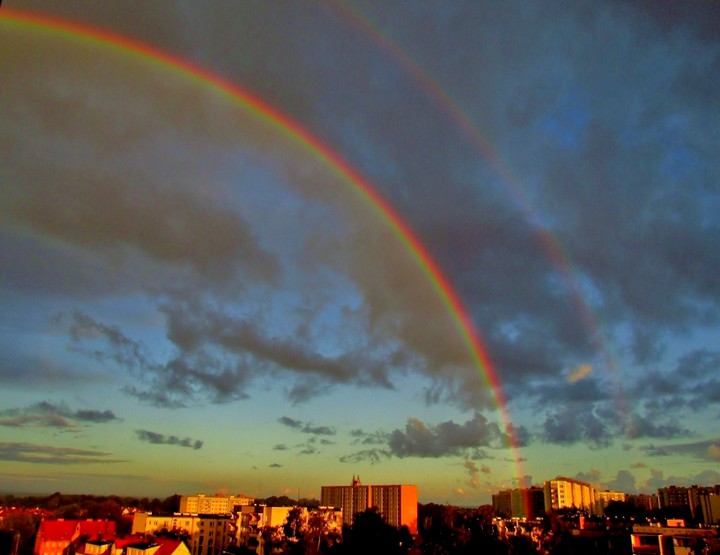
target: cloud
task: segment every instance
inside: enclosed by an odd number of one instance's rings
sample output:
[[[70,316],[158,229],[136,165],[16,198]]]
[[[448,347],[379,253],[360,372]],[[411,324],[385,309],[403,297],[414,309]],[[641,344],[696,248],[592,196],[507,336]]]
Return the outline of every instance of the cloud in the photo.
[[[249,225],[239,214],[190,191],[158,186],[141,174],[132,172],[111,172],[101,166],[80,170],[70,167],[58,168],[53,160],[35,158],[38,179],[23,181],[23,187],[11,186],[2,213],[6,219],[39,235],[47,235],[76,248],[94,252],[102,265],[106,265],[112,251],[123,249],[162,264],[172,265],[179,269],[189,267],[209,280],[228,279],[240,266],[257,279],[273,281],[277,272],[277,261],[260,247]]]
[[[687,443],[658,445],[651,444],[640,447],[648,457],[660,457],[676,455],[688,455],[701,460],[714,461],[718,460],[718,454],[720,451],[720,438]]]
[[[353,444],[372,445],[383,445],[387,444],[389,438],[389,434],[382,431],[366,432],[360,429],[351,430],[350,435],[353,439]]]
[[[268,466],[271,468],[282,468],[283,465],[277,463],[273,463]]]
[[[182,438],[172,435],[167,435],[147,430],[138,429],[136,432],[137,437],[141,440],[152,444],[161,445],[174,445],[198,450],[203,447],[204,442],[200,440],[194,440],[190,438]]]
[[[140,22],[122,7],[82,10],[83,20],[153,43],[248,88],[311,131],[371,184],[415,233],[454,288],[485,346],[510,407],[524,413],[515,435],[529,441],[602,448],[615,442],[666,441],[705,431],[720,402],[719,357],[705,337],[716,337],[720,300],[716,135],[720,78],[717,8],[697,11],[677,3],[584,2],[573,6],[523,3],[467,3],[459,7],[420,1],[409,7],[364,3],[357,16],[378,23],[394,57],[339,17],[336,9],[268,4],[251,8],[217,4],[211,11],[187,1],[166,9],[147,8]],[[17,37],[0,62],[15,79],[0,90],[0,142],[9,162],[0,168],[3,196],[0,206],[0,287],[18,310],[5,312],[8,325],[29,306],[77,306],[62,319],[74,354],[84,353],[90,373],[63,361],[61,348],[42,358],[17,346],[2,347],[0,382],[28,390],[38,383],[64,384],[102,374],[96,367],[129,378],[122,391],[163,409],[240,401],[254,395],[253,386],[273,384],[293,403],[305,402],[339,387],[392,388],[399,374],[423,385],[427,401],[464,409],[493,407],[493,397],[447,307],[393,230],[357,202],[357,194],[306,152],[202,87],[188,86],[127,59],[111,77],[101,48],[94,64],[61,40],[51,48]],[[357,435],[358,444],[389,448],[397,456],[477,456],[459,432],[477,436],[479,445],[502,445],[504,431],[460,423],[443,428],[415,419],[389,436]],[[41,414],[3,415],[5,426],[67,425],[102,421],[102,408],[87,418]],[[714,442],[685,454],[714,462]],[[137,321],[159,317],[155,338],[148,338]],[[61,3],[52,12],[78,17],[76,3]],[[335,430],[302,422],[312,436]],[[647,453],[680,453],[676,447],[660,445]],[[497,39],[504,29],[512,29],[510,44]],[[633,407],[623,414],[621,392]],[[673,364],[670,356],[694,345]],[[38,325],[28,338],[44,333]]]
[[[651,477],[644,483],[640,485],[640,490],[645,492],[656,493],[659,488],[675,485],[678,486],[687,487],[696,484],[705,485],[716,484],[720,482],[720,473],[714,469],[707,469],[694,474],[682,475],[672,475],[665,477],[663,470],[650,468]]]
[[[613,491],[619,491],[627,493],[638,493],[636,476],[631,472],[627,470],[618,470],[615,478],[606,482],[605,483],[605,487]],[[634,464],[632,468],[637,468]]]
[[[441,457],[451,455],[459,455],[472,452],[482,447],[499,447],[507,445],[508,437],[502,432],[497,424],[490,422],[480,413],[476,412],[472,418],[465,423],[459,424],[452,421],[446,421],[431,427],[416,418],[409,419],[404,430],[395,429],[390,435],[388,441],[388,446],[393,455],[399,457]]]
[[[327,426],[314,426],[309,423],[303,423],[302,421],[283,416],[278,418],[278,422],[286,426],[304,433],[319,436],[335,435],[337,433],[335,429]]]
[[[390,451],[382,449],[366,449],[347,455],[342,456],[338,459],[342,463],[354,463],[369,462],[372,464],[376,464],[390,457],[391,455]]]
[[[290,427],[294,429],[298,429],[302,428],[303,424],[301,421],[285,416],[281,416],[278,420],[281,424]]]
[[[0,460],[21,463],[46,464],[59,465],[97,463],[112,463],[127,462],[124,460],[107,458],[111,453],[86,449],[79,449],[44,445],[22,442],[0,442]]]
[[[572,373],[567,376],[567,381],[570,383],[574,383],[585,379],[592,373],[593,369],[592,365],[587,364],[583,364],[578,367]]]
[[[106,423],[119,420],[111,410],[95,410],[89,409],[72,411],[65,403],[55,404],[47,401],[43,401],[26,407],[7,409],[0,411],[0,426],[13,427],[47,427],[63,429],[77,429],[84,423]]]

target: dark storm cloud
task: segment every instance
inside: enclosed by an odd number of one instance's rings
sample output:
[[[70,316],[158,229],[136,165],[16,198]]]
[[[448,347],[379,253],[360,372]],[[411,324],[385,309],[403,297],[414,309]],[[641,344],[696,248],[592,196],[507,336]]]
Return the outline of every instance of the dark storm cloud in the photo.
[[[55,186],[48,189],[28,183],[5,208],[7,218],[37,233],[54,237],[69,244],[96,251],[102,256],[104,250],[126,246],[160,262],[180,265],[187,264],[211,278],[226,277],[241,260],[259,279],[272,280],[277,269],[275,261],[258,247],[247,223],[236,213],[206,204],[199,199],[177,191],[159,191],[146,186],[134,191],[123,184],[114,184],[111,176],[99,175],[88,181],[84,174],[65,178],[73,184],[72,188]]]
[[[661,30],[645,25],[642,10],[596,3],[570,13],[551,5],[508,8],[488,5],[445,11],[446,18],[435,23],[437,40],[406,33],[401,44],[434,76],[444,77],[458,66],[466,67],[462,81],[447,79],[450,97],[458,100],[480,132],[501,144],[515,132],[522,133],[522,152],[504,152],[509,164],[523,159],[540,173],[532,192],[541,226],[532,225],[497,198],[480,197],[480,189],[465,188],[461,203],[452,200],[462,178],[472,179],[461,147],[454,156],[418,138],[437,134],[411,132],[418,103],[416,94],[400,106],[392,127],[366,119],[361,105],[351,114],[353,135],[366,133],[363,155],[374,162],[388,157],[387,145],[391,145],[397,183],[368,167],[406,214],[415,214],[413,221],[471,303],[475,319],[487,340],[505,383],[518,383],[517,394],[522,394],[522,375],[557,374],[570,363],[592,353],[594,330],[584,326],[569,298],[574,284],[550,259],[537,235],[544,227],[559,240],[582,279],[593,291],[592,306],[610,326],[626,324],[634,334],[629,343],[640,363],[659,359],[668,333],[709,318],[718,298],[712,275],[718,264],[716,245],[718,229],[707,216],[716,208],[717,198],[705,196],[719,170],[706,151],[717,112],[709,111],[706,102],[687,102],[687,93],[678,88],[688,65],[707,74],[718,58],[716,42],[709,52],[684,30],[671,46]],[[391,32],[412,28],[421,14],[398,8],[378,12],[370,5],[364,8]],[[502,49],[489,41],[498,20],[514,22],[513,49]],[[374,109],[387,109],[396,100],[389,81],[379,80]],[[610,20],[623,38],[611,45],[600,39]],[[445,176],[444,198],[440,201],[431,191],[437,175]],[[350,50],[358,66],[369,68],[372,58]],[[328,124],[326,131],[344,142],[352,153],[352,141]],[[516,114],[505,127],[497,114]],[[701,60],[692,54],[696,47],[709,54]],[[439,65],[431,53],[446,52]],[[412,195],[399,183],[413,184]],[[611,97],[605,108],[600,99]],[[706,197],[715,208],[702,204]],[[569,40],[578,48],[566,49]],[[479,175],[492,177],[492,169]],[[454,218],[439,220],[447,212]]]
[[[172,435],[167,435],[147,430],[137,429],[139,430],[135,430],[137,437],[141,440],[152,444],[161,445],[174,445],[198,450],[202,448],[204,442],[200,440],[194,440],[190,438],[182,438]]]
[[[500,447],[508,445],[509,439],[506,434],[502,432],[497,424],[489,421],[481,414],[476,412],[472,419],[460,424],[450,421],[442,422],[434,426],[429,426],[420,420],[415,418],[409,419],[404,430],[395,429],[390,435],[388,441],[388,448],[395,457],[441,457],[451,455],[461,455],[467,453],[473,453],[481,447]]]
[[[0,442],[0,460],[21,463],[48,464],[59,465],[97,463],[110,463],[127,462],[123,460],[106,458],[112,453],[90,450],[69,448],[18,442]]]
[[[565,408],[563,411],[548,412],[543,423],[542,440],[551,443],[566,445],[577,443],[586,443],[595,448],[608,447],[612,442],[611,428],[595,412],[587,412],[583,409]]]
[[[116,364],[133,375],[138,376],[142,375],[145,382],[153,384],[145,390],[133,385],[124,386],[123,391],[147,403],[166,408],[179,408],[185,406],[185,401],[192,396],[209,397],[211,401],[219,403],[246,398],[244,388],[248,379],[248,369],[239,361],[228,361],[201,350],[188,353],[181,353],[160,363],[154,361],[147,353],[146,347],[142,343],[130,338],[116,327],[103,324],[76,310],[69,314],[58,314],[53,321],[66,327],[76,349],[99,362]]]
[[[577,404],[572,402],[556,403],[556,408],[546,412],[538,436],[532,439],[563,445],[570,445],[578,443],[586,444],[592,448],[602,448],[610,445],[620,438],[632,439],[647,438],[670,439],[686,436],[690,431],[675,422],[672,416],[661,410],[656,411],[648,409],[645,413],[641,413],[639,408],[628,408],[624,405],[620,405],[617,400]]]
[[[105,423],[119,420],[111,410],[78,410],[74,411],[64,403],[57,404],[44,401],[25,407],[7,409],[0,411],[0,426],[15,427],[48,427],[64,429],[78,429],[82,423]]]

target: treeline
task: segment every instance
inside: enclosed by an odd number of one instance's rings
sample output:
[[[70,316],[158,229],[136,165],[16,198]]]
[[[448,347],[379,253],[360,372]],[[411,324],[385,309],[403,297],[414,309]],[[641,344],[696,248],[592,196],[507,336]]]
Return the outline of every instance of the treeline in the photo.
[[[255,505],[265,505],[271,507],[304,507],[312,510],[318,508],[320,505],[320,501],[313,498],[307,498],[293,499],[286,496],[272,496],[267,498],[259,498],[255,500]]]
[[[77,519],[76,518],[112,519],[116,520],[122,513],[122,508],[129,508],[152,513],[158,515],[170,515],[179,510],[181,496],[177,494],[162,499],[156,498],[109,495],[103,496],[84,494],[64,494],[60,492],[56,492],[50,495],[42,496],[17,496],[9,494],[0,494],[0,506],[31,509],[38,508],[52,511],[55,518]],[[293,499],[286,496],[272,496],[255,500],[256,504],[276,507],[281,506],[298,506],[313,509],[319,507],[320,503],[316,498]]]
[[[169,515],[178,511],[180,496],[176,494],[163,499],[157,498],[141,498],[126,496],[103,496],[83,494],[64,494],[59,491],[47,496],[17,496],[9,494],[0,494],[0,506],[30,509],[38,508],[53,511],[53,517],[71,519],[109,519],[118,520],[122,515],[123,509],[127,507],[141,511],[146,511],[161,515]]]

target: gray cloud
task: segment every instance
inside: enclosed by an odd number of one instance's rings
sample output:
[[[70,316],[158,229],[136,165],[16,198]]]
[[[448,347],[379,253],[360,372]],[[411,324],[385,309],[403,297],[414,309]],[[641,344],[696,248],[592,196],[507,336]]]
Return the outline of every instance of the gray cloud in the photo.
[[[720,480],[720,472],[713,469],[708,469],[694,474],[680,475],[672,475],[665,477],[664,471],[659,469],[650,469],[651,475],[649,479],[640,486],[641,491],[656,493],[658,488],[674,485],[687,487],[696,484],[717,484]]]
[[[429,426],[420,420],[415,418],[409,419],[404,430],[395,429],[389,436],[388,447],[394,456],[402,457],[439,457],[451,455],[460,455],[474,451],[481,447],[502,447],[508,445],[508,437],[500,429],[496,423],[490,422],[481,414],[476,412],[473,418],[464,423],[458,424],[452,421],[443,422],[433,426]]]
[[[141,440],[152,444],[161,445],[174,445],[182,447],[190,448],[194,450],[198,450],[202,448],[204,443],[202,440],[194,440],[190,438],[179,438],[178,436],[168,435],[147,430],[137,429],[139,430],[135,430],[137,437]]]
[[[627,470],[619,470],[614,479],[605,482],[605,486],[607,489],[629,493],[638,493],[635,475]]]
[[[64,403],[57,404],[44,401],[25,407],[7,409],[0,411],[0,426],[13,427],[47,427],[65,429],[75,429],[80,427],[82,423],[105,423],[119,420],[111,410],[72,410]]]
[[[302,421],[290,418],[291,417],[283,416],[278,418],[278,422],[286,426],[290,427],[294,429],[302,429],[303,425]]]
[[[720,461],[720,438],[686,443],[658,445],[651,444],[640,447],[647,456],[655,457],[677,455],[690,455],[697,459],[709,461]]]
[[[127,462],[123,460],[107,458],[111,453],[92,450],[50,446],[23,442],[0,442],[0,460],[21,463],[63,465],[74,464],[103,463],[107,464],[112,463]]]
[[[372,464],[376,464],[385,459],[389,458],[392,454],[390,451],[382,449],[366,449],[347,455],[341,456],[338,460],[342,463],[352,463],[369,462]]]
[[[288,427],[295,429],[304,433],[319,436],[335,435],[337,433],[334,428],[326,426],[315,426],[283,415],[282,417],[278,418],[278,422]]]

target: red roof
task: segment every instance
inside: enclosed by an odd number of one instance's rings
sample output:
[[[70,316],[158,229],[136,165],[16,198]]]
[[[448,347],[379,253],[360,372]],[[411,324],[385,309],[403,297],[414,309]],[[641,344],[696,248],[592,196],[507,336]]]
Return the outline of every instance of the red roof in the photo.
[[[39,541],[71,541],[79,536],[84,536],[90,539],[96,539],[100,536],[104,539],[114,539],[116,529],[116,525],[115,521],[105,520],[68,520],[61,519],[57,520],[45,520],[41,521],[37,537]]]
[[[182,540],[171,539],[167,538],[157,538],[156,543],[160,544],[160,548],[158,550],[154,555],[172,555],[182,542]]]

